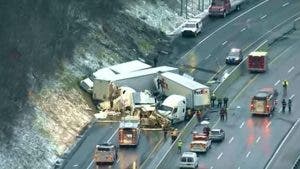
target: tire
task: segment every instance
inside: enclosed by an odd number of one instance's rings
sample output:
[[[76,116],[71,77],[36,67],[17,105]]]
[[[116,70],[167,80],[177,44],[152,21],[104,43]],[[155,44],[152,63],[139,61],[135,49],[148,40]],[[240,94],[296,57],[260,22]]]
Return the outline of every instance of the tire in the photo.
[[[241,10],[240,9],[240,5],[237,5],[236,10],[237,11]]]

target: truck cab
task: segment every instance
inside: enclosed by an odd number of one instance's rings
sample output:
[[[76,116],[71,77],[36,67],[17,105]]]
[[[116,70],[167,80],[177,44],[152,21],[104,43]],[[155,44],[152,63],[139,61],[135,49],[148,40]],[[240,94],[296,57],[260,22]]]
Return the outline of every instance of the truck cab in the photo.
[[[117,160],[118,156],[118,150],[116,146],[112,144],[106,143],[102,144],[97,145],[94,154],[94,160],[96,164],[96,165],[100,165],[106,163],[113,163]]]
[[[243,0],[212,0],[211,4],[209,8],[209,16],[221,16],[226,17],[228,13],[229,13],[235,10],[237,11],[240,10],[240,7]]]
[[[211,146],[211,141],[207,135],[203,133],[201,133],[193,132],[192,138],[192,142],[190,144],[190,151],[195,152],[207,152],[207,151]]]
[[[278,96],[278,94],[277,90],[272,87],[268,87],[270,88],[264,88],[258,91],[252,98],[250,104],[250,110],[252,114],[257,114],[270,115],[270,113],[274,111],[276,106],[276,100]]]
[[[249,72],[263,72],[267,71],[268,67],[267,58],[267,52],[251,52],[248,57],[248,68]]]
[[[127,116],[129,117],[125,117],[120,123],[118,131],[118,142],[120,146],[137,146],[139,141],[140,131],[140,123],[138,117],[133,117]]]
[[[201,34],[202,27],[202,23],[201,19],[191,19],[186,23],[185,24],[182,29],[182,36],[197,36],[200,32]]]
[[[171,121],[172,124],[179,122],[184,121],[186,117],[186,99],[184,96],[176,95],[170,95],[170,96],[166,98],[160,106],[158,106],[158,110],[157,110],[159,114],[167,118]]]

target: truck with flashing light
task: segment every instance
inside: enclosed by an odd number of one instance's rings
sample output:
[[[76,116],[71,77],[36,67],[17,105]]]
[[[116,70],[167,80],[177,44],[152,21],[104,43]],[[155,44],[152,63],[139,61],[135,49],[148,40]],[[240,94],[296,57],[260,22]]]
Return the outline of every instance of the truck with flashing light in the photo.
[[[276,89],[272,87],[266,87],[268,88],[263,88],[258,91],[252,98],[250,104],[250,112],[253,114],[269,115],[275,110],[277,101],[278,93]]]
[[[124,118],[120,123],[118,130],[118,142],[120,146],[137,146],[139,142],[140,132],[140,121],[139,117],[129,116],[125,117]]]

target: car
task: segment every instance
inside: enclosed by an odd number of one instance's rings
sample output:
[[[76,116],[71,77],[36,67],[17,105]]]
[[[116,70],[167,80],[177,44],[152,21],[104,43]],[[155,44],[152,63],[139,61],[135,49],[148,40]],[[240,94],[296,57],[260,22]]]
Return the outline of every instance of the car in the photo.
[[[179,167],[182,168],[197,168],[198,166],[198,161],[197,154],[194,152],[184,152],[181,157],[180,160]]]
[[[222,129],[212,129],[210,132],[209,137],[211,141],[223,141],[225,138],[225,131]]]
[[[240,63],[243,59],[242,50],[237,48],[232,48],[229,53],[225,60],[226,64],[231,65],[236,65]]]
[[[94,156],[94,160],[97,166],[108,163],[113,164],[118,158],[118,150],[116,146],[112,144],[108,143],[103,143],[105,144],[101,144],[97,145],[95,151]]]

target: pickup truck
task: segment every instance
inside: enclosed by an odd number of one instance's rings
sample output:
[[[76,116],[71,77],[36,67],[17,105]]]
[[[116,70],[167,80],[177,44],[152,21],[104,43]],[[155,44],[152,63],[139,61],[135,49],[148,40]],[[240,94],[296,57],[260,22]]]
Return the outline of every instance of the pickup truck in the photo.
[[[201,34],[202,28],[202,23],[201,18],[195,19],[197,18],[195,18],[188,20],[185,24],[182,29],[182,33],[181,31],[183,37],[192,36],[196,37],[200,32]]]
[[[212,0],[211,4],[209,8],[209,16],[221,16],[225,17],[230,13],[233,11],[239,11],[244,0]]]

